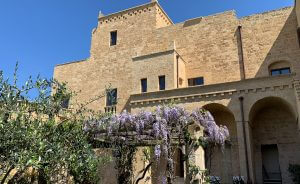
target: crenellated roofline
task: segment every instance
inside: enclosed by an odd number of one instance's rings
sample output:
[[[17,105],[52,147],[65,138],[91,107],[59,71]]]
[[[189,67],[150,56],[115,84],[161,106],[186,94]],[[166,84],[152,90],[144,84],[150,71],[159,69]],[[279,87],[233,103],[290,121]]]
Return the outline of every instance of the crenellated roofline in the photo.
[[[101,22],[108,20],[115,19],[117,19],[118,16],[123,16],[125,14],[132,13],[138,11],[142,11],[142,10],[152,6],[157,5],[157,6],[165,16],[168,21],[172,24],[174,24],[172,20],[171,20],[167,14],[163,9],[160,4],[156,1],[154,1],[152,2],[140,5],[130,8],[117,12],[106,15],[102,15],[98,17],[98,21]]]

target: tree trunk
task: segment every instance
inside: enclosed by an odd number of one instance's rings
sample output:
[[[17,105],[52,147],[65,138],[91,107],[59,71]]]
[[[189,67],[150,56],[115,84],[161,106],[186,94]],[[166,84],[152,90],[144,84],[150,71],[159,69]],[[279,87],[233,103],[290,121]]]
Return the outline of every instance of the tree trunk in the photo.
[[[24,172],[26,169],[22,170],[18,170],[14,175],[8,182],[8,184],[10,184],[21,183],[19,181],[25,178],[22,177],[22,176]]]
[[[38,184],[47,184],[47,178],[45,177],[45,173],[43,169],[39,169],[38,172]]]
[[[14,166],[10,167],[8,171],[6,173],[1,182],[1,184],[4,184],[11,171],[15,168],[13,167]]]
[[[150,168],[153,163],[154,162],[150,162],[146,167],[145,169],[140,172],[143,172],[142,176],[136,180],[135,184],[137,184],[145,177],[146,173]]]
[[[186,172],[185,180],[185,184],[190,184],[190,179],[189,166],[190,168],[189,161],[189,157],[188,153],[189,155],[188,143],[186,143],[185,146],[185,151],[184,155],[185,159],[185,174]]]

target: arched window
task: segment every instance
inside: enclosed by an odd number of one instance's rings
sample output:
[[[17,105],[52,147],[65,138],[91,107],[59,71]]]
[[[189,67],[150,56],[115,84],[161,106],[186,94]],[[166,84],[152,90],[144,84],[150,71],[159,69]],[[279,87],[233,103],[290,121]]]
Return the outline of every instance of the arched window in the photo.
[[[290,74],[291,72],[291,67],[289,62],[285,61],[279,61],[274,63],[273,63],[268,67],[270,76],[275,76],[279,75]]]

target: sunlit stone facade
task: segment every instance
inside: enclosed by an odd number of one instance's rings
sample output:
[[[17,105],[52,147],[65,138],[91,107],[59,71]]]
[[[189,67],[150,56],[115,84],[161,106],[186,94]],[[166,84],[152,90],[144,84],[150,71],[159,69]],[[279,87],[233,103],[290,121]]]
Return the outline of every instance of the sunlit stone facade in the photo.
[[[300,6],[297,2],[295,6],[239,18],[233,10],[205,17],[201,17],[174,24],[161,7],[155,0],[150,3],[105,16],[100,14],[98,18],[98,25],[92,32],[92,39],[89,59],[59,65],[55,66],[54,77],[60,81],[65,81],[72,90],[80,91],[76,97],[78,101],[83,102],[104,92],[107,86],[117,89],[117,105],[108,102],[106,97],[89,105],[95,110],[120,112],[126,110],[134,113],[142,109],[151,109],[158,105],[175,101],[190,111],[198,107],[204,107],[212,113],[218,124],[226,125],[229,129],[231,137],[223,152],[217,150],[211,163],[206,163],[207,167],[211,168],[211,175],[220,177],[222,183],[232,183],[233,176],[243,176],[253,183],[261,183],[271,180],[288,184],[292,182],[287,169],[289,164],[300,164],[300,133],[299,129],[300,71],[299,24]],[[114,183],[114,172],[106,172],[108,178],[105,183]],[[160,90],[163,84],[165,89]],[[141,163],[139,167],[145,166]]]

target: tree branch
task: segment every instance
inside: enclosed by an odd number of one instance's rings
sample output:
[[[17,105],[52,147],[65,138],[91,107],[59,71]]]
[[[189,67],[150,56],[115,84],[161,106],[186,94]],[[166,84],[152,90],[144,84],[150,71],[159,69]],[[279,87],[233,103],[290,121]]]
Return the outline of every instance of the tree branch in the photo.
[[[140,172],[140,173],[143,172],[143,175],[136,180],[135,184],[137,184],[143,179],[144,179],[145,176],[147,171],[148,171],[153,163],[154,162],[150,162],[146,167],[146,168],[141,171]]]

